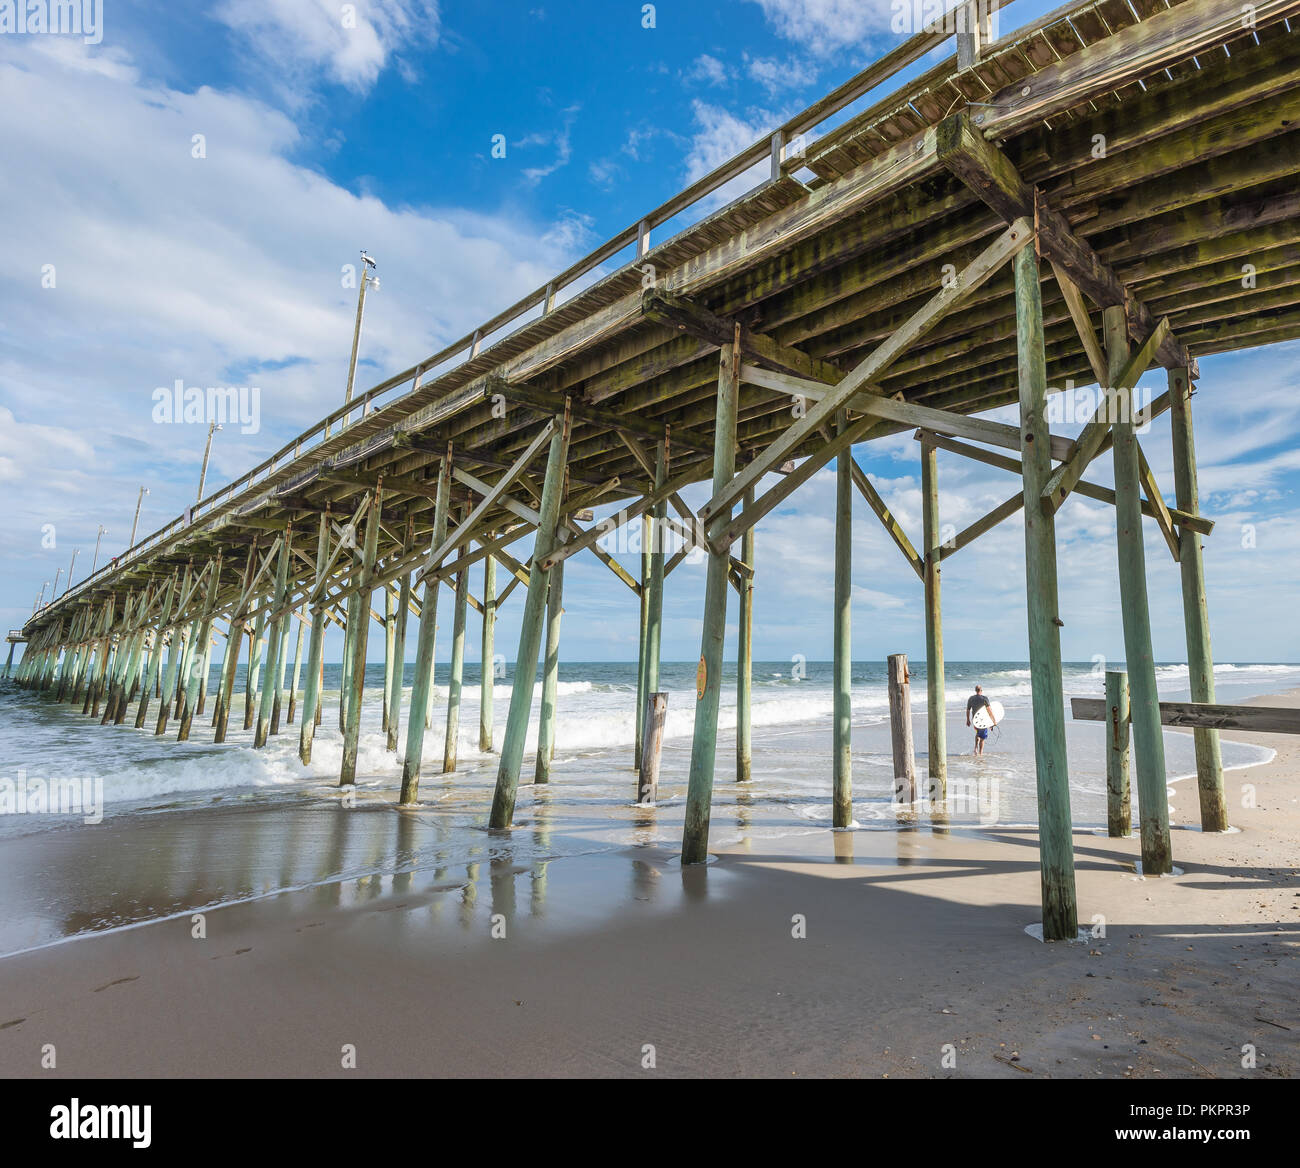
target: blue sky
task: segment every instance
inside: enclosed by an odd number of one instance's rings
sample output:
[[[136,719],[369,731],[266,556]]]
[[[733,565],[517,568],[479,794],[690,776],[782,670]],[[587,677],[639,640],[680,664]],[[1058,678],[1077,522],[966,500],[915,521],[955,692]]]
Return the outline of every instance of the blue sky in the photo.
[[[380,0],[355,5],[355,27],[344,28],[335,0],[226,0],[208,5],[109,0],[99,45],[68,37],[0,35],[0,219],[7,227],[0,296],[0,603],[9,626],[21,625],[41,589],[79,548],[77,578],[88,570],[98,524],[107,526],[102,557],[124,550],[140,485],[148,486],[139,532],[156,530],[193,500],[206,427],[154,423],[152,391],[162,385],[256,384],[262,391],[260,431],[216,435],[208,489],[234,478],[342,401],[355,295],[339,278],[362,246],[378,258],[382,285],[368,300],[359,382],[371,384],[455,340],[898,43],[887,0],[732,0],[658,3],[649,29],[640,3]],[[1205,360],[1196,404],[1205,512],[1219,522],[1205,547],[1216,657],[1223,661],[1300,659],[1295,606],[1300,532],[1292,508],[1300,467],[1300,344]],[[758,528],[756,652],[768,660],[829,657],[833,475],[823,471]],[[1023,528],[1015,518],[944,563],[946,642],[951,659],[1023,658]],[[1078,498],[1062,509],[1059,531],[1065,657],[1123,657],[1111,512]],[[923,650],[919,584],[861,503],[855,530],[854,655]],[[636,598],[592,557],[574,559],[566,580],[565,658],[579,660],[634,657]],[[903,436],[857,448],[858,458],[915,539],[920,526],[917,444]],[[941,453],[942,521],[960,529],[1015,490],[1011,477]],[[1178,571],[1150,525],[1147,540],[1156,656],[1184,659]],[[697,657],[703,566],[686,563],[668,581],[664,655],[673,660]],[[1143,440],[1151,463],[1172,498],[1167,418]],[[512,658],[522,593],[502,613],[498,646]],[[1049,7],[1020,0],[1003,15],[1004,32]],[[450,621],[445,599],[438,659],[445,660]],[[505,135],[506,158],[490,157],[494,134]],[[1091,477],[1110,481],[1105,457]]]

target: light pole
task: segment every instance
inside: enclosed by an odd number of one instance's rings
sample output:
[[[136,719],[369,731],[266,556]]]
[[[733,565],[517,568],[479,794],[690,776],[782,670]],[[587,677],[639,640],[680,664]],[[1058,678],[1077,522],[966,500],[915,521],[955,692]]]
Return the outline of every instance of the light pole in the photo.
[[[71,588],[73,581],[73,572],[75,565],[76,558],[80,548],[74,548],[69,568],[69,578],[67,587],[65,589],[65,594]]]
[[[49,587],[50,582],[47,581],[43,583],[42,589],[37,604],[37,609],[38,609],[44,606],[45,589]]]
[[[354,328],[354,333],[345,394],[345,405],[352,400],[354,389],[355,375],[359,351],[359,346],[367,287],[372,284],[378,289],[379,281],[377,275],[371,277],[369,269],[377,270],[376,261],[363,250],[360,252],[362,263],[362,276],[359,286],[358,302]],[[350,414],[343,417],[343,429],[350,423]],[[327,424],[325,437],[329,437],[329,429]]]
[[[108,529],[101,525],[98,528],[94,556],[92,562],[91,576],[94,575],[97,564],[97,560],[100,543],[103,534],[107,533]]]
[[[202,501],[204,487],[214,432],[224,428],[213,420],[209,426],[199,481],[196,503]]]
[[[56,576],[51,593],[51,602],[53,602],[57,596],[58,584],[61,579],[63,569],[61,567],[56,571]]]
[[[142,501],[144,496],[150,493],[148,488],[141,486],[139,491],[131,533],[131,537],[128,546],[128,550],[134,546],[138,522]]]

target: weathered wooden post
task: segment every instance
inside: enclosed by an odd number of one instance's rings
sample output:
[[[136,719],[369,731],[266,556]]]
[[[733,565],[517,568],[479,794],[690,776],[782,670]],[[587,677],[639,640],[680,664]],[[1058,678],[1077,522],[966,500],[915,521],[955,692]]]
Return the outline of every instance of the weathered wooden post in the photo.
[[[295,622],[297,626],[296,639],[291,678],[291,684],[288,695],[287,724],[292,725],[295,720],[297,698],[301,677],[302,654],[306,629],[306,625],[299,614],[295,612]]]
[[[1127,673],[1120,671],[1107,671],[1105,675],[1105,698],[1107,714],[1107,751],[1106,758],[1108,835],[1113,838],[1127,838],[1131,832],[1130,762],[1130,704]]]
[[[394,656],[396,645],[396,620],[395,599],[390,586],[386,584],[384,588],[384,630],[385,644],[383,692],[381,699],[381,730],[387,738],[390,722],[390,704],[394,672]]]
[[[565,414],[556,420],[550,443],[539,514],[541,520],[535,536],[532,565],[522,619],[511,698],[489,824],[495,830],[507,829],[512,822],[533,694],[550,573],[543,565],[544,558],[556,546],[571,427],[569,408],[566,400]]]
[[[912,805],[916,800],[915,757],[910,696],[910,678],[907,654],[893,654],[887,658],[887,677],[894,778],[894,802]]]
[[[645,550],[643,590],[644,634],[644,701],[648,703],[651,695],[659,689],[660,679],[664,584],[664,539],[666,528],[667,500],[663,499],[650,509],[645,535],[649,543]],[[669,451],[666,439],[657,445],[654,484],[655,491],[660,491],[666,483]],[[642,710],[642,752],[637,759],[638,769],[645,755],[644,749],[649,711],[648,706]]]
[[[1150,627],[1142,521],[1138,439],[1134,431],[1132,386],[1115,384],[1129,359],[1127,323],[1123,306],[1105,308],[1102,318],[1113,398],[1113,453],[1116,502],[1115,506],[1122,620],[1131,698],[1131,717],[1136,760],[1143,875],[1165,875],[1173,870],[1169,831],[1167,781]]]
[[[258,544],[254,541],[247,554],[242,585],[236,601],[236,607],[230,616],[227,634],[227,642],[214,717],[214,744],[225,743],[237,669],[247,625],[247,614],[246,607],[253,583],[256,567]]]
[[[1180,568],[1191,696],[1194,702],[1215,703],[1215,691],[1201,537],[1185,524],[1179,527]],[[1192,383],[1187,368],[1168,370],[1168,384],[1171,406],[1175,491],[1178,508],[1191,514],[1199,514],[1199,496],[1191,405]],[[1220,832],[1228,829],[1219,733],[1214,729],[1198,727],[1193,730],[1202,831]]]
[[[213,564],[208,596],[199,625],[198,638],[191,661],[191,670],[186,686],[177,741],[188,741],[193,719],[197,710],[199,694],[205,683],[203,673],[209,661],[204,650],[210,643],[214,616],[219,592],[223,558],[220,550]]]
[[[288,571],[292,555],[291,549],[292,527],[288,525],[281,542],[273,596],[269,603],[270,613],[263,686],[253,746],[260,748],[266,745],[274,703],[279,691],[280,653],[283,646],[282,630],[287,616]]]
[[[643,515],[641,519],[642,544],[639,610],[638,673],[633,767],[639,769],[643,753],[645,710],[649,688],[647,678],[648,601],[649,597],[650,558],[649,550],[650,532],[650,515]]]
[[[1060,645],[1054,516],[1041,497],[1051,471],[1050,436],[1046,412],[1047,383],[1041,296],[1037,257],[1033,246],[1022,246],[1013,259],[1017,324],[1017,354],[1026,553],[1026,590],[1040,841],[1040,878],[1044,941],[1077,938],[1077,908],[1070,813]]]
[[[427,578],[425,584],[421,607],[410,715],[408,723],[400,800],[401,804],[413,804],[417,798],[429,698],[433,684],[434,648],[436,633],[438,582],[436,578]],[[437,550],[446,538],[448,501],[451,472],[451,447],[440,465],[436,491],[435,514],[430,554]],[[439,565],[426,565],[435,570]]]
[[[740,782],[752,781],[752,677],[753,655],[753,573],[755,554],[755,526],[750,526],[743,535],[741,542],[741,559],[750,570],[748,574],[742,574],[740,579],[737,677],[736,780]],[[742,510],[753,505],[755,493],[752,487],[744,492]]]
[[[190,624],[182,645],[179,670],[173,702],[173,716],[178,718],[182,715],[185,694],[189,679],[192,674],[194,655],[199,650],[198,635],[200,620],[196,617]]]
[[[389,680],[388,713],[386,749],[391,752],[396,752],[400,730],[401,712],[403,692],[406,644],[410,599],[410,573],[404,573],[400,579],[397,604],[396,622],[392,646],[392,668]],[[403,552],[408,554],[412,548],[412,523],[408,520],[408,530]]]
[[[936,448],[932,441],[923,439],[921,444],[926,651],[928,743],[927,747],[928,797],[931,807],[943,806],[947,798],[946,775],[946,703],[940,584],[941,537],[939,517]]]
[[[655,692],[649,695],[646,714],[644,752],[639,769],[637,802],[644,805],[654,804],[657,799],[657,784],[659,772],[663,737],[666,720],[667,693]]]
[[[463,686],[464,655],[469,586],[469,573],[463,568],[455,577],[452,648],[449,666],[449,687],[444,740],[443,773],[454,772],[458,763],[459,720]]]
[[[535,783],[542,784],[549,782],[551,764],[554,757],[561,617],[563,610],[563,575],[564,565],[561,561],[549,570],[543,673],[537,748],[535,764]],[[650,658],[647,652],[647,670]]]
[[[363,624],[368,628],[369,620],[368,602],[363,613],[357,592],[353,592],[347,598],[345,605],[345,621],[338,714],[340,733],[346,734],[348,707],[352,692],[356,636]],[[353,559],[353,571],[357,569],[361,554],[359,549]]]
[[[302,722],[300,730],[299,757],[303,765],[310,764],[315,729],[320,719],[320,701],[323,677],[323,642],[326,618],[324,601],[316,596],[322,587],[324,574],[328,563],[329,535],[331,528],[331,517],[328,509],[319,517],[316,559],[311,611],[312,617],[308,657],[307,678]]]
[[[711,551],[708,558],[701,654],[697,672],[697,699],[683,836],[682,864],[707,862],[727,600],[729,553]],[[735,470],[740,354],[740,323],[734,325],[733,342],[721,349],[716,409],[712,487],[715,495],[732,480]],[[723,507],[707,521],[706,534],[710,539],[720,534],[731,521],[732,507]]]
[[[155,634],[154,643],[135,719],[135,728],[140,729],[144,727],[150,700],[158,681],[164,649],[163,642],[164,632],[170,616],[175,591],[176,577],[174,572],[165,587],[160,618]]]
[[[834,565],[833,692],[833,827],[846,828],[852,824],[852,778],[851,773],[852,689],[851,604],[852,574],[852,482],[851,472],[852,450],[851,446],[837,457]],[[837,419],[839,433],[843,433],[848,423],[842,410]]]
[[[276,664],[273,673],[275,688],[269,732],[272,736],[279,735],[282,712],[285,700],[286,676],[288,661],[288,644],[293,616],[292,610],[284,609],[278,622],[279,633],[276,654]],[[283,602],[287,604],[288,596],[288,585],[286,585],[286,595]]]
[[[339,786],[354,785],[364,689],[367,644],[373,579],[381,521],[383,478],[381,474],[372,493],[372,501],[365,519],[365,534],[357,587],[353,595],[358,619],[353,638],[353,651],[340,779]]]
[[[495,652],[494,644],[496,613],[496,559],[489,555],[484,558],[482,635],[481,646],[480,717],[479,749],[485,753],[492,751],[494,742],[493,719]]]
[[[212,645],[211,637],[203,643],[202,660],[197,702],[195,709],[195,715],[200,716],[204,713],[209,683],[211,663]]]
[[[172,695],[175,691],[182,660],[181,623],[184,618],[184,609],[189,605],[191,588],[192,564],[187,564],[183,574],[176,607],[175,620],[170,631],[170,640],[159,701],[159,710],[155,728],[155,737],[165,734],[171,714]]]
[[[259,606],[257,616],[250,632],[250,639],[246,677],[246,696],[243,727],[246,730],[252,729],[255,716],[254,712],[258,697],[261,669],[262,650],[267,612],[269,605],[264,600]]]

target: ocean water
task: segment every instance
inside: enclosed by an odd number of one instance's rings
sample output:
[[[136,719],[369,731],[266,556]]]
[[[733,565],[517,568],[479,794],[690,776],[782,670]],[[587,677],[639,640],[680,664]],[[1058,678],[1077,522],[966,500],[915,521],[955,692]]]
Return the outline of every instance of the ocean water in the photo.
[[[666,856],[680,845],[693,726],[695,663],[665,663],[660,686],[670,695],[658,797],[654,807],[637,807],[632,757],[635,728],[635,665],[564,662],[560,672],[556,757],[549,785],[532,785],[537,704],[535,700],[512,833],[485,832],[499,759],[479,750],[478,668],[466,666],[456,772],[441,774],[447,675],[439,667],[432,729],[426,732],[419,811],[394,814],[410,696],[408,666],[398,754],[388,753],[380,726],[382,666],[368,667],[355,800],[339,791],[338,666],[327,666],[324,713],[309,768],[298,762],[296,722],[256,751],[242,726],[241,669],[227,744],[212,745],[211,712],[195,720],[190,743],[175,742],[176,722],[160,739],[150,729],[133,729],[133,706],[122,726],[105,726],[73,709],[0,680],[0,793],[46,789],[73,780],[102,790],[102,826],[80,808],[55,814],[36,806],[0,813],[0,877],[11,894],[0,901],[0,955],[290,890],[314,889],[333,904],[386,887],[426,887],[472,904],[485,875],[525,879],[529,898],[542,893],[552,860],[649,847]],[[895,806],[884,663],[861,662],[853,670],[853,789],[856,832],[905,832],[935,820],[954,830],[1035,825],[1036,805],[1029,671],[1021,662],[949,662],[946,669],[949,800],[943,807]],[[734,782],[735,671],[725,669],[711,831],[711,845],[780,854],[792,836],[825,833],[831,826],[831,665],[755,662],[753,698],[753,783]],[[1078,829],[1105,823],[1104,726],[1068,719],[1068,699],[1102,694],[1104,678],[1088,663],[1064,667],[1072,819]],[[1228,702],[1300,685],[1300,665],[1225,664],[1215,668],[1219,699]],[[1165,732],[1171,822],[1192,827],[1197,821],[1194,759],[1190,734]],[[975,683],[1007,709],[980,759],[973,758],[963,708]],[[926,740],[924,665],[911,672],[918,787],[925,793]],[[1272,752],[1231,740],[1222,741],[1225,766],[1239,768],[1266,761]],[[1161,697],[1188,697],[1186,665],[1159,666]],[[511,669],[495,683],[495,743],[500,745],[511,692]]]
[[[298,724],[288,725],[261,750],[254,750],[243,725],[243,667],[238,674],[227,744],[212,745],[211,713],[218,667],[214,665],[207,713],[195,720],[190,743],[175,742],[176,719],[162,738],[152,734],[157,701],[152,702],[146,728],[104,726],[74,709],[0,681],[0,780],[101,780],[106,815],[166,807],[194,806],[247,795],[301,797],[337,781],[343,745],[338,726],[340,666],[326,665],[323,721],[316,733],[312,764],[306,768],[297,760]],[[950,778],[999,776],[1002,788],[999,818],[1034,821],[1032,716],[1028,665],[1020,662],[949,662],[945,670]],[[832,692],[830,662],[755,662],[752,713],[755,781],[823,801],[829,821]],[[631,663],[561,663],[554,782],[581,781],[584,787],[628,792],[635,731],[636,670]],[[884,663],[859,662],[853,668],[854,793],[868,800],[888,800],[893,785]],[[1103,677],[1092,664],[1070,663],[1063,668],[1075,822],[1104,817],[1103,727],[1069,720],[1069,697],[1102,695]],[[413,665],[407,665],[398,754],[387,753],[381,727],[382,665],[368,666],[357,773],[376,789],[399,785]],[[669,694],[662,782],[674,784],[673,763],[682,747],[689,754],[694,715],[695,664],[664,663],[659,686]],[[1300,664],[1224,664],[1216,667],[1216,687],[1223,702],[1300,685]],[[458,740],[459,771],[495,770],[496,756],[479,751],[479,667],[466,664]],[[971,732],[964,727],[964,705],[975,684],[1006,707],[1006,718],[991,734],[983,761],[971,758]],[[736,716],[734,663],[724,669],[717,770],[719,786],[731,777]],[[448,673],[442,664],[437,670],[433,724],[424,737],[424,775],[441,772]],[[912,665],[912,701],[918,773],[926,769],[925,670],[922,663]],[[1167,765],[1171,780],[1194,769],[1188,734],[1166,731]],[[1162,700],[1187,699],[1187,667],[1172,663],[1157,667]],[[512,691],[513,667],[495,680],[494,741],[499,748]],[[0,835],[58,825],[59,817],[0,815]],[[1264,760],[1264,751],[1224,740],[1224,765],[1237,767]],[[524,770],[531,776],[541,682],[537,683]],[[816,800],[805,813],[817,823],[822,807]]]

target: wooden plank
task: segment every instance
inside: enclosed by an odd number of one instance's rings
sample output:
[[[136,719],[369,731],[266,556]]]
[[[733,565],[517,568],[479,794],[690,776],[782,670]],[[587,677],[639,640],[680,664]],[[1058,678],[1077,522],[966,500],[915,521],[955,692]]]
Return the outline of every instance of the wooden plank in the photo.
[[[1045,118],[1050,110],[1076,105],[1104,95],[1134,78],[1185,60],[1241,32],[1242,8],[1238,0],[1188,0],[1176,8],[1162,12],[1083,48],[1079,53],[1043,70],[1023,84],[1013,84],[995,94],[977,116],[977,123],[988,138],[1006,138]],[[1256,25],[1263,25],[1300,12],[1298,0],[1259,0],[1252,6]]]
[[[1160,701],[1159,706],[1161,724],[1167,726],[1265,733],[1300,734],[1300,709],[1279,707],[1234,705],[1210,703]],[[1071,715],[1077,720],[1107,721],[1109,716],[1104,699],[1075,697],[1071,699]]]

